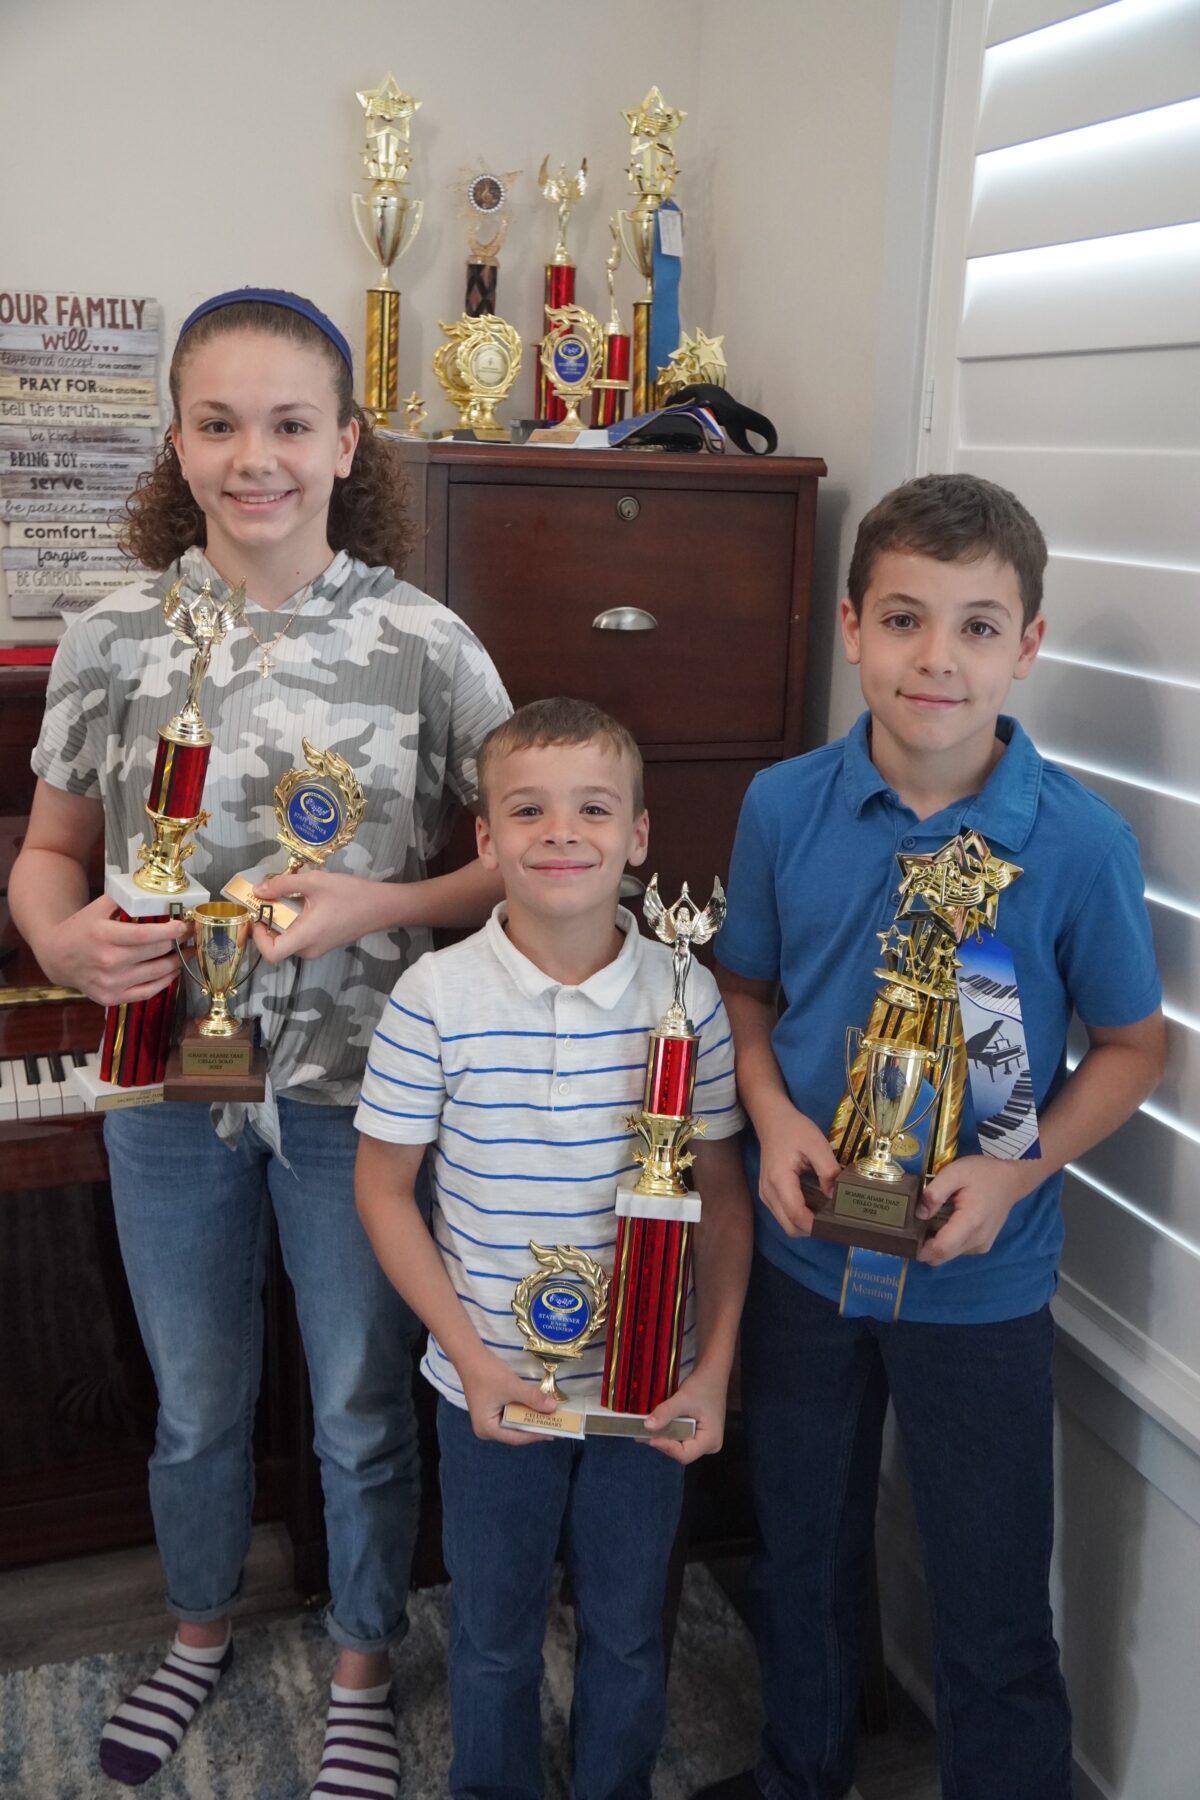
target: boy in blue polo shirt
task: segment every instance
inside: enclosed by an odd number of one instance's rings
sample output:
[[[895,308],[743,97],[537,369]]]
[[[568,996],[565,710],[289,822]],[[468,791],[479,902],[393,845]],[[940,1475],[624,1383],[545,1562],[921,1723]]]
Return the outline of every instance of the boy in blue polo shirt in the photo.
[[[743,1394],[761,1547],[751,1579],[767,1721],[758,1768],[704,1791],[711,1799],[835,1800],[852,1782],[869,1564],[884,1413],[894,1403],[922,1538],[933,1619],[942,1792],[959,1800],[1067,1800],[1071,1789],[1070,1717],[1052,1625],[1048,1581],[1053,1529],[1051,1299],[1062,1241],[1061,1170],[1129,1117],[1160,1076],[1165,1037],[1137,844],[1125,821],[1063,770],[1043,760],[1018,722],[1000,713],[1011,682],[1029,676],[1045,631],[1040,606],[1046,547],[1037,523],[1009,492],[966,474],[915,479],[883,498],[860,525],[840,620],[847,658],[858,667],[868,710],[844,739],[759,774],[746,795],[732,863],[729,918],[716,951],[736,1044],[739,1091],[754,1128],[748,1171],[758,1201],[755,1258],[743,1328]],[[997,932],[1013,954],[1042,1142],[1038,1161],[982,1156],[968,1093],[955,1158],[927,1183],[921,1212],[950,1214],[910,1268],[896,1322],[839,1313],[846,1248],[813,1240],[800,1178],[831,1191],[838,1166],[826,1136],[845,1087],[842,1040],[848,1024],[865,1025],[877,986],[878,936],[896,916],[900,854],[925,854],[972,830],[1023,873],[1001,896]],[[1065,1033],[1073,1010],[1086,1028],[1090,1049],[1068,1078]]]

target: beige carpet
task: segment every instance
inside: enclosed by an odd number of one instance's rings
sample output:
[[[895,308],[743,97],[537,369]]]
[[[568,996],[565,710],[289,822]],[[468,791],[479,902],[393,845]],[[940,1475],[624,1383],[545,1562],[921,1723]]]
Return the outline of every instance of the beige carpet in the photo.
[[[315,1619],[302,1615],[238,1632],[236,1663],[167,1769],[141,1790],[123,1789],[105,1779],[95,1766],[95,1747],[103,1721],[116,1698],[148,1672],[145,1652],[105,1655],[13,1673],[0,1680],[0,1796],[7,1800],[113,1800],[135,1790],[150,1800],[304,1800],[319,1758],[330,1657],[328,1642]],[[758,1728],[757,1674],[749,1636],[716,1582],[699,1566],[687,1572],[671,1674],[668,1733],[655,1782],[656,1800],[685,1800],[698,1786],[744,1767],[753,1760]],[[446,1593],[434,1589],[413,1596],[410,1633],[395,1658],[404,1800],[434,1800],[444,1794],[449,1742],[445,1679]],[[568,1792],[568,1729],[574,1630],[569,1612],[556,1603],[548,1625],[543,1710],[547,1800],[562,1800]]]

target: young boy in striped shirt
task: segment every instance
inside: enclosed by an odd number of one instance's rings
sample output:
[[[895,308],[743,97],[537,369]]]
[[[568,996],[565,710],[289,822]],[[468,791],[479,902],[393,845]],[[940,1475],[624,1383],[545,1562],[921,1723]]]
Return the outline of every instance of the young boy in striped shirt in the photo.
[[[590,1800],[647,1796],[664,1721],[661,1619],[667,1563],[679,1516],[684,1464],[721,1446],[729,1374],[749,1264],[752,1216],[735,1140],[739,1127],[729,1026],[711,974],[694,964],[687,1001],[701,1038],[695,1108],[709,1129],[695,1148],[697,1186],[704,1196],[681,1386],[649,1419],[655,1429],[681,1414],[698,1420],[692,1440],[552,1439],[505,1429],[500,1420],[506,1402],[554,1410],[536,1383],[509,1304],[518,1281],[532,1268],[529,1242],[572,1244],[612,1267],[616,1184],[635,1168],[625,1116],[640,1103],[648,1035],[672,999],[671,957],[617,902],[624,867],[645,862],[648,836],[640,753],[628,731],[589,703],[558,699],[525,707],[487,737],[479,754],[478,852],[503,877],[506,897],[479,934],[422,959],[399,980],[372,1042],[359,1110],[358,1209],[386,1274],[431,1332],[421,1369],[437,1390],[446,1565],[451,1573],[451,1794],[541,1795],[539,1696],[547,1600],[560,1539],[570,1561],[579,1640],[573,1713],[573,1792]],[[604,1350],[600,1339],[560,1379],[576,1404],[598,1403]],[[413,1191],[427,1144],[435,1143],[433,1222],[426,1226]]]

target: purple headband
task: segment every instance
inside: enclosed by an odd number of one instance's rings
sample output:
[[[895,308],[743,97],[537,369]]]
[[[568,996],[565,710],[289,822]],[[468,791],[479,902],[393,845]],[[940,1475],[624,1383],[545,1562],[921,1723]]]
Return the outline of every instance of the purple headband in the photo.
[[[332,345],[353,375],[352,354],[347,340],[329,318],[307,299],[284,290],[245,287],[215,295],[195,307],[180,327],[177,342],[204,316],[229,306],[245,303],[259,303],[287,309],[306,319],[318,329]]]

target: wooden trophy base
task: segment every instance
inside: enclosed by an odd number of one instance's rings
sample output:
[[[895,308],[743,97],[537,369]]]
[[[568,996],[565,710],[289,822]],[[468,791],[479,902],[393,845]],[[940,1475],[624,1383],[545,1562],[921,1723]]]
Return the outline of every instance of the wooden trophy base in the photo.
[[[199,1032],[200,1020],[189,1020],[180,1043],[168,1055],[162,1097],[168,1101],[211,1103],[215,1101],[260,1101],[265,1097],[266,1055],[256,1040],[254,1028],[245,1022],[229,1037],[206,1037]]]
[[[915,1209],[923,1184],[921,1175],[907,1172],[900,1180],[884,1181],[852,1168],[844,1170],[836,1182],[832,1201],[819,1188],[803,1182],[804,1197],[814,1213],[812,1238],[909,1258],[915,1257],[927,1236],[932,1221],[916,1217]]]

